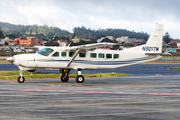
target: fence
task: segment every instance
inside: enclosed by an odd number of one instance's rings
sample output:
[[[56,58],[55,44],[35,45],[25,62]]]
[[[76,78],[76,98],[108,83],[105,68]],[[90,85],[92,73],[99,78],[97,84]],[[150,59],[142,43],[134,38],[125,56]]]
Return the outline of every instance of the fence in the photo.
[[[163,57],[159,60],[180,60],[180,56],[161,56]]]

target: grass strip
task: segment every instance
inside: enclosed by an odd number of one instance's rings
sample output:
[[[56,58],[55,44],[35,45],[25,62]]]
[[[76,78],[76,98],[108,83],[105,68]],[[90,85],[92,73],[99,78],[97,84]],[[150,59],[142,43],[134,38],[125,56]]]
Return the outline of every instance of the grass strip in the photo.
[[[19,71],[1,71],[0,74],[0,79],[17,79],[19,76]],[[59,74],[33,74],[33,78],[59,78],[62,76]],[[113,77],[112,74],[113,73],[100,73],[96,74],[83,74],[84,77]],[[114,77],[127,76],[131,76],[133,75],[122,73],[114,73]],[[27,79],[31,78],[31,73],[29,72],[24,72],[24,75],[23,76]],[[76,74],[70,74],[69,76],[70,78],[74,78],[78,75]]]
[[[0,71],[0,76],[3,76],[6,75],[4,76],[9,75],[19,75],[20,74],[19,71]],[[26,74],[30,74],[30,72],[25,71],[22,73]]]

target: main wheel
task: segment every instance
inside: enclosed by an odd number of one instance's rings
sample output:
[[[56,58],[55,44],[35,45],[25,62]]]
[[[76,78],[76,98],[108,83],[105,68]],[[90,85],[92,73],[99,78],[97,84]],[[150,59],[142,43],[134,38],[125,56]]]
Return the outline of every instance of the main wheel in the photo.
[[[84,81],[84,77],[82,75],[78,75],[76,78],[76,82],[79,83],[83,83]]]
[[[19,83],[24,83],[25,79],[24,77],[19,76],[17,80]]]
[[[69,76],[62,75],[61,77],[61,81],[64,82],[68,82],[69,78]]]

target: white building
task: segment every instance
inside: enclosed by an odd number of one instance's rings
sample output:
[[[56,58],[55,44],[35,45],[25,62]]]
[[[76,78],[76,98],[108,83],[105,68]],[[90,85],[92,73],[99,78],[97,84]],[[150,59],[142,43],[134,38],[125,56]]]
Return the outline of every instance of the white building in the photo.
[[[9,39],[10,41],[9,37],[4,38],[6,39],[1,39],[0,41],[0,45],[4,45],[5,43],[6,41],[7,43]]]
[[[103,40],[107,38],[111,40],[112,42],[114,40],[113,36],[108,36],[104,37],[101,37],[101,39],[98,39],[97,42],[99,43]]]
[[[106,36],[106,38],[110,39],[112,42],[114,40],[113,36]]]
[[[130,38],[127,37],[129,36],[121,36],[123,37],[119,37],[115,40],[119,42],[117,43],[132,43],[134,41]]]
[[[69,42],[65,40],[59,40],[56,42],[58,42],[60,47],[61,47],[67,44]]]
[[[101,43],[101,41],[103,40],[99,39],[98,38],[97,43]]]
[[[177,47],[180,48],[180,43],[177,43]]]

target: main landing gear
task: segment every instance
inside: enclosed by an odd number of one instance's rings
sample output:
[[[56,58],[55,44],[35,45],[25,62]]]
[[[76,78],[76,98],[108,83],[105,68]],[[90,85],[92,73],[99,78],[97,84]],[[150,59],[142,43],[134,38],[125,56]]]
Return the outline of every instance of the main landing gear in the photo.
[[[68,69],[61,69],[60,72],[62,74],[61,77],[61,81],[64,82],[68,82],[69,78],[69,74],[70,70]],[[78,76],[76,78],[76,82],[79,83],[83,83],[84,82],[84,78],[81,74],[81,69],[78,69]]]
[[[64,82],[68,82],[69,78],[69,74],[70,70],[68,69],[60,69],[61,77],[61,81]]]
[[[61,77],[61,81],[64,82],[68,82],[69,78],[69,75],[70,69],[60,69]],[[83,83],[84,82],[84,78],[81,74],[81,69],[78,69],[78,76],[76,78],[76,82],[79,83]],[[25,79],[22,74],[23,74],[23,70],[20,70],[20,75],[17,79],[18,82],[20,83],[24,83],[25,81]]]

